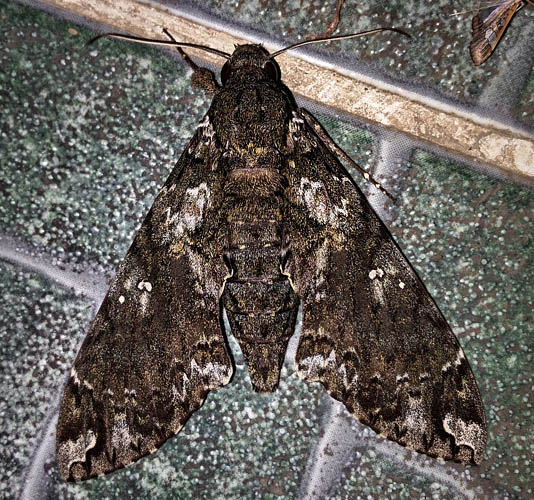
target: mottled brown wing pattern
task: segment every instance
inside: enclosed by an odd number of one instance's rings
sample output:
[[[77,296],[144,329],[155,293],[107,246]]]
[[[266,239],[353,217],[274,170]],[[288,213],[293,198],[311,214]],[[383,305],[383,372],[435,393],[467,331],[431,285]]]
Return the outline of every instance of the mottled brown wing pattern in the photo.
[[[470,45],[470,54],[475,65],[480,65],[489,57],[495,48],[515,13],[522,7],[522,0],[505,0],[498,6],[492,10],[488,15],[484,17],[479,13],[474,16],[472,22],[472,39]]]
[[[213,130],[207,118],[198,129],[154,203],[116,275],[75,361],[63,396],[57,429],[57,459],[61,476],[67,480],[82,480],[119,469],[154,451],[165,441],[180,430],[189,416],[201,406],[208,391],[228,384],[233,370],[220,326],[219,296],[227,271],[222,259],[223,237],[218,211],[222,195],[218,153],[214,145]]]
[[[487,434],[484,412],[477,386],[465,355],[450,328],[418,277],[362,194],[341,165],[314,133],[303,114],[296,113],[291,123],[290,142],[294,152],[289,157],[286,175],[288,181],[285,235],[286,256],[283,272],[289,276],[302,305],[303,326],[296,358],[297,373],[309,382],[320,381],[331,396],[340,401],[362,422],[384,436],[414,450],[436,457],[470,463],[480,463],[484,452]]]

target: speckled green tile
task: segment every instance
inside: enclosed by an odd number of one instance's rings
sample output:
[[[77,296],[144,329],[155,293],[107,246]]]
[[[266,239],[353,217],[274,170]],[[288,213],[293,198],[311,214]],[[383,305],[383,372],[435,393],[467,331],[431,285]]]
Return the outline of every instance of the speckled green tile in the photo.
[[[358,453],[356,459],[357,465],[350,469],[349,474],[339,494],[330,499],[351,500],[366,500],[370,498],[376,498],[376,492],[380,491],[383,498],[402,500],[411,500],[416,498],[420,500],[453,500],[458,499],[459,491],[448,487],[434,480],[416,474],[397,464],[381,458],[371,451],[367,453]]]
[[[0,186],[0,225],[5,231],[46,247],[52,255],[61,254],[64,258],[92,260],[115,267],[126,251],[136,228],[190,136],[195,125],[206,110],[209,101],[192,89],[184,67],[165,55],[143,48],[130,46],[126,51],[123,46],[104,41],[97,46],[85,47],[92,34],[79,28],[76,37],[68,33],[69,24],[55,21],[50,16],[13,5],[0,3],[7,44],[0,54],[0,96],[8,119],[4,122],[0,139],[2,178]]]
[[[8,498],[19,493],[21,477],[27,467],[49,412],[58,402],[58,396],[77,345],[92,313],[90,305],[85,301],[75,297],[71,293],[52,285],[38,276],[0,262],[0,288],[3,293],[0,320],[0,498]]]

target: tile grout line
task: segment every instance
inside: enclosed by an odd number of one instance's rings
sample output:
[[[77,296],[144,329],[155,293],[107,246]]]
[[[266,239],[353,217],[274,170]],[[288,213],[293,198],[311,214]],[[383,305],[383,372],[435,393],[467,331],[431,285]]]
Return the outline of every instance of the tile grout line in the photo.
[[[381,438],[351,416],[342,404],[329,398],[324,404],[328,405],[322,429],[324,435],[315,446],[310,456],[304,476],[307,480],[301,481],[299,500],[313,500],[327,498],[335,493],[333,489],[339,480],[332,471],[342,472],[347,465],[355,461],[348,456],[362,446],[367,450],[372,451],[396,464],[403,464],[419,473],[425,478],[434,480],[443,486],[449,487],[465,498],[470,499],[476,498],[476,487],[470,487],[469,482],[452,476],[458,471],[447,472],[445,463],[428,466],[422,465],[413,460],[407,459],[405,455],[420,456],[416,453],[404,448],[396,444]],[[330,446],[333,438],[337,441],[337,446]],[[367,430],[371,434],[370,438],[365,436]],[[354,425],[350,420],[354,419]],[[338,438],[343,435],[343,439]]]
[[[39,257],[34,256],[30,250],[30,246],[26,243],[22,243],[18,240],[10,236],[0,234],[0,259],[20,267],[29,271],[34,272],[68,290],[71,290],[92,300],[99,304],[103,299],[108,287],[108,280],[102,276],[88,272],[81,273],[60,269],[59,266],[53,264],[53,259],[49,256],[42,255]]]
[[[50,486],[45,474],[45,465],[50,458],[54,455],[55,447],[55,436],[59,405],[61,397],[61,392],[56,398],[55,403],[49,412],[46,421],[46,426],[40,434],[38,444],[34,447],[34,451],[29,465],[21,476],[22,478],[22,490],[19,497],[20,500],[32,500],[36,498],[46,498]]]
[[[39,259],[29,252],[29,246],[12,237],[0,234],[0,259],[28,271],[34,272],[66,289],[71,290],[92,300],[98,305],[102,301],[107,289],[107,279],[88,273],[78,273],[62,270],[50,262],[53,258],[40,256]],[[54,453],[54,442],[61,392],[56,397],[45,421],[46,422],[33,449],[30,462],[21,475],[21,488],[19,498],[23,500],[29,500],[35,498],[45,498],[50,485],[47,479],[44,466]]]

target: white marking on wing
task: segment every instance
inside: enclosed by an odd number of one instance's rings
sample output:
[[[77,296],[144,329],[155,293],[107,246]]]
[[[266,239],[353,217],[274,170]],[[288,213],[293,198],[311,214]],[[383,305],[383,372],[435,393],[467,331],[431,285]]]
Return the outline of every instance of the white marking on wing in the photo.
[[[85,381],[84,379],[83,384],[87,389],[92,390],[94,389],[92,385],[86,380]]]
[[[319,370],[324,369],[330,365],[334,366],[336,362],[336,355],[334,350],[331,351],[326,359],[321,354],[317,354],[303,359],[298,363],[297,371],[304,372],[300,369],[305,366],[306,372],[305,378],[315,377],[313,378],[319,377]]]
[[[143,293],[140,297],[139,301],[140,305],[141,313],[144,314],[146,313],[149,301],[149,298],[147,294],[145,293]]]
[[[297,369],[298,374],[304,378],[312,378],[314,379],[318,377],[319,369],[323,366],[324,357],[319,354],[302,359],[298,364]],[[301,369],[304,368],[304,370]]]
[[[347,205],[349,200],[341,199],[342,206],[337,206],[333,204],[322,181],[312,181],[306,177],[302,177],[300,183],[298,195],[305,205],[311,217],[320,223],[326,225],[330,225],[334,227],[339,227],[341,223],[340,219],[340,215],[346,217],[348,214]]]
[[[406,403],[407,407],[404,416],[404,422],[407,428],[413,433],[419,433],[421,429],[425,428],[425,417],[423,409],[421,405],[421,401],[415,398],[409,397]]]
[[[196,127],[196,129],[201,128],[207,127],[210,123],[208,115],[206,115],[202,121]]]
[[[321,291],[320,289],[325,280],[325,275],[328,269],[328,263],[330,252],[330,245],[328,241],[324,241],[315,254],[315,285],[314,287],[317,291],[315,295],[315,300],[319,301],[326,297],[326,286]]]
[[[86,462],[86,453],[95,446],[97,441],[95,433],[90,428],[85,435],[81,435],[74,441],[72,440],[68,440],[60,444],[58,450],[58,456],[63,457],[69,457],[70,459],[67,463],[65,468],[61,467],[62,460],[59,460],[62,476],[66,478],[69,476],[71,465],[77,462]]]
[[[379,267],[370,271],[368,275],[372,282],[371,285],[371,290],[375,299],[376,299],[378,303],[383,304],[385,303],[385,291],[386,281],[388,277],[385,272],[382,268]],[[382,280],[385,275],[386,279]]]
[[[304,120],[301,118],[299,116],[294,110],[293,113],[293,117],[292,121],[295,123],[304,123]]]
[[[348,379],[345,363],[342,363],[337,370],[340,375],[344,385],[346,389],[356,388],[357,387],[358,379],[358,375],[356,372],[350,381]]]
[[[152,290],[152,285],[150,282],[146,281],[140,281],[138,284],[138,289],[143,291],[144,290],[151,292]]]
[[[380,280],[376,280],[372,282],[372,289],[373,295],[377,302],[381,304],[385,304],[384,286],[383,282],[379,281]]]
[[[173,399],[179,398],[181,402],[185,401],[186,396],[188,391],[188,388],[190,384],[188,377],[186,373],[182,374],[182,389],[180,392],[178,389],[174,384],[172,387]]]
[[[327,366],[331,364],[334,365],[336,361],[336,354],[334,349],[332,349],[328,357],[325,362],[325,366]]]
[[[480,425],[474,422],[466,422],[459,418],[453,415],[448,413],[443,420],[443,427],[446,432],[454,437],[456,446],[466,445],[467,446],[475,451],[477,450],[477,443],[483,443],[485,431]]]
[[[346,217],[348,216],[348,212],[347,208],[348,200],[346,199],[342,199],[342,207],[336,206],[334,206],[334,211],[335,209],[336,214]]]
[[[114,449],[118,451],[125,449],[132,441],[132,436],[128,425],[126,421],[126,413],[118,413],[114,416],[113,425],[111,431],[111,443]]]
[[[220,288],[220,284],[216,282],[205,260],[202,256],[188,248],[187,249],[187,255],[189,262],[189,268],[194,274],[196,278],[194,291],[198,294],[198,299],[203,298],[202,300],[212,298],[218,300],[218,296]],[[204,307],[207,307],[207,301],[204,302]]]
[[[452,366],[450,361],[448,361],[442,366],[441,371],[444,372],[445,372],[451,368],[451,366]]]
[[[222,385],[226,385],[229,381],[231,377],[232,373],[229,367],[223,364],[210,362],[205,366],[203,370],[203,374],[209,384],[207,388],[216,388]]]
[[[172,213],[171,207],[167,208],[166,215],[166,224],[171,227],[171,230],[174,235],[182,235],[185,231],[192,232],[203,222],[206,209],[211,205],[211,191],[206,183],[204,182],[195,187],[186,189],[181,207],[177,212]]]
[[[73,382],[75,385],[79,385],[80,384],[80,380],[78,377],[77,371],[76,371],[74,367],[73,368],[72,366],[70,375],[73,380]]]
[[[124,279],[123,284],[124,288],[127,290],[131,290],[135,285],[137,281],[137,274],[134,269],[134,271],[131,275]]]
[[[228,366],[218,363],[210,362],[203,366],[199,365],[194,358],[191,361],[191,375],[195,372],[201,375],[202,380],[207,384],[206,388],[212,389],[228,383],[231,377],[231,370]]]

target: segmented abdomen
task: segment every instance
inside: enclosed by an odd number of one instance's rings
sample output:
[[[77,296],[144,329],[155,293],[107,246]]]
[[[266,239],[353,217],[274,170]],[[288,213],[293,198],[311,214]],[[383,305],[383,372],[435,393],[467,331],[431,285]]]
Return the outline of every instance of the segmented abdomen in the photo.
[[[226,283],[222,299],[229,319],[233,334],[239,342],[249,371],[254,390],[258,392],[271,392],[276,388],[288,341],[293,332],[298,306],[298,300],[286,276],[280,272],[284,198],[282,177],[276,168],[268,167],[237,168],[230,171],[225,186],[225,207],[228,225],[227,261],[233,273]]]

